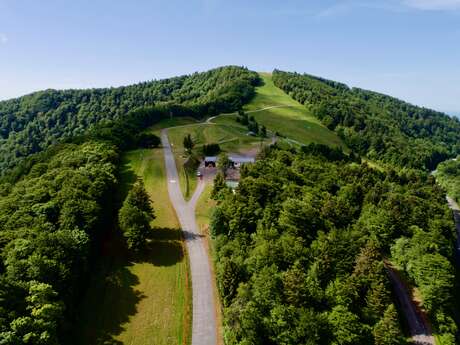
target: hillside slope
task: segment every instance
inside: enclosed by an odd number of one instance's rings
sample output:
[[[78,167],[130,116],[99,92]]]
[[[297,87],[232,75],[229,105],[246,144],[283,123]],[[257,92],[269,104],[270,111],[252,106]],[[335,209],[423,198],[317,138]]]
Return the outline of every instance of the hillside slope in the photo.
[[[314,142],[327,145],[344,147],[343,143],[336,133],[330,130],[325,126],[307,109],[300,103],[293,99],[282,90],[274,85],[272,75],[268,73],[260,73],[263,84],[257,87],[255,97],[243,108],[248,111],[254,111],[251,115],[255,117],[256,121],[270,130],[288,138],[293,141],[303,144]]]
[[[42,150],[62,139],[84,134],[88,128],[102,122],[108,122],[122,117],[130,111],[137,108],[161,103],[172,104],[180,104],[187,107],[192,116],[201,116],[236,110],[252,97],[255,83],[259,80],[257,74],[241,67],[228,66],[214,69],[206,72],[155,81],[141,83],[125,87],[81,90],[46,90],[11,100],[0,102],[0,173],[12,166],[21,158]]]
[[[438,112],[412,105],[392,97],[369,91],[356,88],[351,88],[343,84],[304,74],[291,73],[275,70],[273,74],[274,83],[295,99],[306,106],[330,129],[335,131],[351,149],[373,160],[386,162],[392,165],[432,170],[441,161],[460,153],[460,121]]]

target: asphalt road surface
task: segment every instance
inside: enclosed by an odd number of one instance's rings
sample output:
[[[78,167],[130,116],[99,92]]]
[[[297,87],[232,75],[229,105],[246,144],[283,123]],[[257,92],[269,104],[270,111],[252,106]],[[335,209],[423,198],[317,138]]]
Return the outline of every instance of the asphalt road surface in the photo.
[[[435,345],[435,341],[430,329],[423,317],[414,304],[407,289],[394,269],[387,263],[385,266],[394,291],[398,299],[399,305],[403,312],[410,332],[413,344],[422,345]]]
[[[161,137],[167,174],[169,196],[178,217],[184,235],[189,257],[192,284],[193,300],[192,341],[192,345],[217,345],[216,310],[213,292],[213,287],[211,271],[208,255],[204,241],[196,223],[195,212],[195,207],[200,195],[203,191],[205,186],[205,182],[200,180],[192,197],[188,202],[185,201],[181,192],[179,182],[179,178],[174,158],[168,138],[167,133],[167,129],[163,129],[161,133]]]

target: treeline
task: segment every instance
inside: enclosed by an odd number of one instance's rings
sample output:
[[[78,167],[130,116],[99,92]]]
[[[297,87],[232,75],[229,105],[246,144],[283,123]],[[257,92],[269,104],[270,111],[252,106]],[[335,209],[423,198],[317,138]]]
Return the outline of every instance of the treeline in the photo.
[[[22,179],[14,185],[5,183],[0,186],[0,343],[13,345],[24,344],[58,344],[58,334],[67,334],[72,327],[72,319],[76,314],[76,300],[80,290],[84,288],[91,257],[91,248],[102,235],[103,224],[110,221],[110,210],[111,198],[116,182],[116,166],[118,159],[117,149],[112,145],[98,142],[87,142],[81,145],[71,144],[63,145],[46,159],[36,163]]]
[[[445,114],[412,105],[389,96],[356,88],[350,88],[343,84],[303,74],[292,73],[275,70],[272,75],[274,83],[296,100],[310,108],[314,114],[331,130],[335,130],[348,146],[357,153],[375,161],[383,161],[396,166],[432,170],[441,162],[460,153],[460,121]]]
[[[200,117],[238,110],[254,94],[254,87],[259,81],[258,75],[242,67],[227,66],[200,73],[156,81],[146,82],[124,87],[81,90],[46,90],[11,100],[0,102],[0,174],[12,167],[22,158],[34,153],[39,152],[62,139],[82,135],[90,128],[99,123],[106,123],[122,118],[133,109],[163,104],[168,106],[182,105],[189,111],[188,116]]]
[[[454,279],[452,260],[455,233],[451,214],[445,203],[443,191],[431,176],[416,170],[382,172],[371,168],[354,157],[315,145],[306,148],[301,152],[285,151],[274,147],[263,152],[260,160],[253,165],[242,169],[242,179],[234,194],[222,184],[217,184],[213,194],[219,203],[211,218],[211,233],[215,240],[215,253],[217,281],[224,309],[224,335],[226,344],[362,344],[393,345],[405,343],[383,259],[388,257],[412,283],[420,288],[424,306],[429,313],[433,326],[445,344],[455,344],[456,327],[452,317],[452,303]]]
[[[453,160],[445,161],[438,166],[435,174],[436,178],[441,185],[445,188],[449,196],[453,198],[457,203],[460,203],[460,156]]]

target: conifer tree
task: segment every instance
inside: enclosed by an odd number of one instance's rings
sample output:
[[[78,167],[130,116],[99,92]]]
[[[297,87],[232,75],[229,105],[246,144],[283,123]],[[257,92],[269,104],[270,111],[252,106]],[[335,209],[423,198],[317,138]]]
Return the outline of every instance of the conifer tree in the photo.
[[[138,180],[133,186],[125,200],[122,207],[119,212],[119,225],[127,242],[129,248],[138,251],[143,247],[151,229],[150,226],[150,222],[155,218],[153,209],[151,202],[142,182]]]

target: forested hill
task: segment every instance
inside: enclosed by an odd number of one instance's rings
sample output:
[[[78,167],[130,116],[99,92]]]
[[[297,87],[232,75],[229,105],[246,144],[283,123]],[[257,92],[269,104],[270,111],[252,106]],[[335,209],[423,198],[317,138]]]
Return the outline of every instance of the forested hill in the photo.
[[[61,139],[83,134],[90,127],[103,121],[107,122],[121,117],[136,108],[154,105],[160,103],[185,105],[192,116],[214,114],[237,109],[254,94],[254,86],[258,80],[258,75],[242,67],[227,66],[200,73],[161,80],[146,82],[124,87],[80,90],[50,90],[42,91],[11,100],[0,102],[0,174],[7,168],[11,167],[22,157],[41,151]]]
[[[453,251],[455,234],[452,216],[445,202],[444,193],[431,176],[419,170],[405,171],[381,171],[369,167],[366,163],[358,164],[319,145],[307,145],[299,152],[281,150],[275,145],[260,154],[260,160],[242,171],[242,178],[235,192],[215,183],[213,193],[218,202],[211,219],[210,230],[215,242],[216,275],[224,313],[224,335],[227,345],[246,344],[349,344],[402,345],[407,343],[403,337],[383,259],[388,258],[411,285],[416,287],[423,307],[427,311],[440,344],[456,344],[454,335],[457,331],[453,318],[455,314],[455,276]]]
[[[310,108],[317,117],[329,128],[336,131],[350,148],[372,160],[388,162],[392,165],[433,170],[439,162],[460,153],[460,120],[439,112],[415,106],[395,98],[374,92],[356,88],[350,88],[344,84],[304,74],[286,72],[275,70],[272,75],[275,84],[298,101]]]

